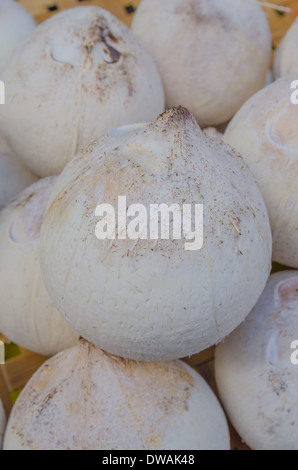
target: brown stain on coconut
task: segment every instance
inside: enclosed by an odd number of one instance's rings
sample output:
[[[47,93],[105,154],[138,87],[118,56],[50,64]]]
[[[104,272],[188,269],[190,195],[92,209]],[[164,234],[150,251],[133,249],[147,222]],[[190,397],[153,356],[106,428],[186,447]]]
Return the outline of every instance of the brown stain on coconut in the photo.
[[[131,71],[135,68],[136,57],[131,53],[125,52],[121,52],[120,48],[126,45],[122,37],[115,35],[111,30],[112,21],[110,25],[103,16],[97,16],[89,26],[87,33],[82,37],[82,47],[87,54],[86,58],[90,61],[94,70],[96,81],[96,92],[102,102],[108,95],[109,91],[113,90],[119,84],[126,86],[129,98],[135,94],[135,81]],[[102,44],[106,57],[102,63],[95,63],[93,55],[94,49],[97,44]],[[92,92],[92,87],[82,87],[87,91]]]
[[[203,1],[193,0],[189,1],[185,4],[180,5],[175,8],[175,14],[182,16],[190,17],[196,26],[205,27],[222,28],[223,30],[230,31],[231,29],[235,29],[235,25],[230,21],[228,16],[221,13],[217,8],[213,6],[211,0]]]
[[[269,389],[270,389],[274,392],[276,396],[280,397],[282,395],[287,391],[288,387],[288,377],[286,377],[292,374],[288,371],[279,371],[275,370],[275,371],[271,370],[268,374],[268,381]]]
[[[111,92],[117,87],[126,88],[127,98],[131,97],[135,94],[136,84],[133,72],[138,62],[138,58],[125,39],[125,33],[124,29],[118,36],[110,28],[120,29],[118,23],[114,22],[113,18],[107,19],[101,15],[96,15],[92,21],[89,21],[87,25],[82,24],[80,28],[73,29],[72,34],[75,42],[82,52],[75,65],[68,62],[65,57],[57,59],[51,50],[53,74],[54,80],[58,83],[62,80],[70,80],[76,88],[81,88],[84,93],[93,97],[100,102],[106,101],[109,97]],[[102,44],[103,53],[103,57],[97,58],[95,52],[95,47]]]
[[[282,303],[286,305],[294,303],[298,308],[298,276],[296,277],[288,280],[282,283],[281,284],[278,288],[278,295]]]
[[[49,177],[49,178],[41,180],[33,185],[22,193],[16,200],[7,205],[7,210],[12,211],[12,217],[9,232],[10,239],[15,243],[30,243],[33,241],[38,240],[40,236],[40,232],[46,210],[46,208],[54,182],[57,177]]]
[[[105,52],[110,56],[110,61],[104,61],[108,64],[113,64],[118,62],[122,56],[122,54],[112,46],[109,43],[110,40],[113,44],[117,44],[121,38],[117,38],[110,30],[108,25],[104,17],[98,16],[91,25],[88,32],[87,36],[83,39],[83,46],[88,53],[92,53],[94,46],[98,43],[103,43],[105,46]]]

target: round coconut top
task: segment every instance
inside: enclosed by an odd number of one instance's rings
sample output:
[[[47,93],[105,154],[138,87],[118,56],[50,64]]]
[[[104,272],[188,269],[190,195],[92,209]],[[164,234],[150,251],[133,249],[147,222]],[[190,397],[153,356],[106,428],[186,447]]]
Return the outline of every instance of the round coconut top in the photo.
[[[106,137],[97,141],[81,152],[67,167],[60,177],[51,198],[41,233],[41,262],[46,285],[55,304],[75,330],[94,344],[114,354],[140,360],[165,360],[188,356],[216,343],[233,330],[251,310],[265,286],[271,267],[271,233],[265,205],[259,190],[242,159],[223,143],[206,137],[191,114],[185,108],[175,108],[163,114],[153,123],[115,130]],[[146,239],[131,239],[116,235],[114,239],[99,240],[96,235],[97,218],[96,209],[99,204],[110,204],[117,215],[122,211],[118,206],[118,196],[127,196],[123,216],[132,204],[142,204],[149,215],[153,204],[178,205],[181,210],[185,204],[194,206],[203,205],[203,225],[196,221],[196,232],[199,239],[203,227],[203,247],[199,243],[186,249],[186,240],[180,230],[180,240],[173,237],[171,229],[168,239],[151,239],[149,219]]]
[[[16,53],[3,74],[2,80],[10,84],[6,91],[6,105],[0,108],[0,131],[6,137],[17,156],[22,159],[29,168],[41,177],[59,174],[80,148],[117,126],[152,119],[164,110],[164,93],[157,69],[151,57],[127,26],[107,11],[97,6],[82,6],[60,12],[38,26],[34,32]]]
[[[11,414],[5,439],[5,449],[60,449],[109,450],[206,449],[229,449],[229,434],[225,417],[215,396],[204,380],[192,369],[181,361],[162,363],[139,363],[112,356],[98,349],[83,340],[81,345],[65,351],[45,363],[29,382],[19,398]]]
[[[253,0],[162,0],[142,0],[135,14],[132,27],[133,31],[144,43],[156,61],[164,84],[167,107],[182,105],[188,108],[195,116],[202,127],[214,126],[227,122],[247,99],[259,90],[265,83],[272,52],[272,43],[269,25],[259,1]]]

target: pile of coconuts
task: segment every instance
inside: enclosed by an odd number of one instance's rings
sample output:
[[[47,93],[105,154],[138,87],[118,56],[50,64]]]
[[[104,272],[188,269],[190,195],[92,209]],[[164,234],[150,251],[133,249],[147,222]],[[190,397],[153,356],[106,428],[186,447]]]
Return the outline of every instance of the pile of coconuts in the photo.
[[[298,450],[297,366],[291,347],[298,342],[298,106],[291,101],[297,66],[292,58],[298,42],[296,22],[284,39],[276,56],[274,76],[277,80],[267,86],[271,55],[271,34],[264,10],[257,0],[141,0],[130,29],[108,11],[96,6],[81,6],[59,12],[38,26],[26,11],[12,0],[0,0],[0,33],[9,38],[9,51],[0,40],[0,79],[5,85],[5,104],[0,106],[0,332],[14,343],[49,358],[24,387],[7,421],[0,399],[0,449],[9,450],[230,450],[228,417],[244,441],[253,449]],[[181,360],[216,344],[215,371],[219,400],[199,373]],[[197,240],[192,221],[179,239],[174,233],[174,207],[202,207],[202,243],[195,249],[186,249]],[[152,206],[158,208],[157,236],[151,237],[151,230],[140,216],[141,206],[148,215]],[[113,207],[115,225],[111,235],[109,225],[112,219],[96,210],[101,205]],[[119,217],[123,212],[135,236],[124,236]],[[270,276],[273,261],[289,268]],[[105,237],[95,236],[98,223],[105,228]],[[162,236],[166,219],[169,225],[168,236]],[[170,208],[164,219],[161,207]]]

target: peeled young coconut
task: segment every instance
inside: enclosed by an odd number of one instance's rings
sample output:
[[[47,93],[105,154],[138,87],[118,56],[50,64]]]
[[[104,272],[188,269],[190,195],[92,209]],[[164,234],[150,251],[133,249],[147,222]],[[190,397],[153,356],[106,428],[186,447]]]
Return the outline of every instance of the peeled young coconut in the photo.
[[[149,54],[124,24],[108,12],[96,6],[85,6],[63,11],[38,26],[35,31],[10,62],[1,78],[6,84],[6,105],[0,108],[0,131],[6,138],[17,156],[22,159],[29,168],[40,176],[48,176],[58,174],[75,155],[80,148],[119,125],[154,119],[164,108],[164,94],[157,68]]]
[[[35,28],[36,24],[32,17],[17,1],[11,0],[0,0],[0,73],[4,69],[7,63],[15,51],[26,38],[32,33]],[[3,79],[1,74],[0,79]]]
[[[139,363],[112,356],[83,341],[80,345],[63,352],[46,362],[31,379],[20,396],[10,416],[4,443],[4,450],[157,450],[194,449],[203,450],[226,450],[230,449],[228,428],[224,414],[214,394],[204,380],[191,368],[181,361],[162,363]]]
[[[287,32],[281,42],[277,50],[274,63],[274,74],[276,78],[282,77],[298,73],[298,58],[297,54],[298,44],[298,19],[297,17],[290,29]]]
[[[27,349],[37,353],[49,356],[75,344],[78,340],[79,335],[72,330],[60,315],[52,303],[43,282],[40,269],[39,252],[39,241],[40,229],[48,200],[56,178],[52,177],[37,182],[20,194],[18,198],[9,203],[0,213],[0,276],[1,280],[0,287],[1,306],[0,311],[0,331],[12,341]]]
[[[4,409],[2,403],[1,398],[0,400],[0,450],[2,450],[2,446],[4,434],[6,426],[6,417]]]
[[[0,206],[5,204],[28,186],[37,180],[36,176],[22,164],[19,160],[14,157],[5,140],[0,137]]]
[[[298,384],[297,365],[292,364],[291,357],[294,352],[291,348],[292,342],[298,340],[298,271],[284,271],[272,275],[260,300],[245,322],[222,343],[217,347],[215,364],[217,384],[221,399],[231,421],[242,438],[252,449],[261,450],[298,450],[298,405],[297,394]]]
[[[143,41],[157,63],[164,85],[167,106],[182,105],[190,109],[202,127],[215,126],[228,121],[248,98],[265,85],[267,71],[270,64],[272,50],[270,29],[265,15],[258,1],[250,0],[142,0],[133,20],[132,29]]]
[[[239,325],[254,306],[264,287],[270,272],[272,240],[266,208],[260,192],[242,159],[227,146],[205,136],[192,115],[185,108],[174,108],[160,116],[154,123],[123,127],[98,140],[80,153],[67,167],[60,177],[50,200],[41,233],[41,261],[45,283],[56,306],[73,328],[92,343],[113,354],[138,360],[150,361],[175,359],[196,353],[218,342]],[[192,236],[183,237],[181,231],[174,240],[171,222],[169,239],[161,239],[161,219],[157,239],[149,234],[155,223],[149,224],[143,239],[126,236],[125,221],[135,223],[135,217],[129,218],[128,209],[133,204],[142,204],[149,217],[152,204],[177,204],[181,212],[184,204],[193,205],[204,204],[204,237],[202,250],[200,242],[201,228],[200,221],[195,223],[196,236],[191,246],[186,246]],[[96,215],[96,208],[101,204],[110,204],[117,215],[124,214],[124,228],[116,226],[116,239],[97,239],[95,231],[101,219]],[[126,204],[118,209],[118,196],[126,197]],[[183,216],[183,224],[187,221],[187,216]]]
[[[294,79],[288,77],[277,81],[254,96],[245,104],[229,124],[224,136],[224,141],[240,152],[256,179],[265,199],[270,219],[273,236],[273,260],[287,266],[298,268],[298,136],[297,132],[298,122],[298,106],[291,103],[291,83]]]

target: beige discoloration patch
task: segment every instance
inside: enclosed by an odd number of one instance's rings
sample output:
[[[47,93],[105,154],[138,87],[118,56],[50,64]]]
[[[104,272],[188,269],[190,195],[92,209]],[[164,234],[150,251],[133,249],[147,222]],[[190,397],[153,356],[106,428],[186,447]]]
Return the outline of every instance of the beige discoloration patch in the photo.
[[[297,277],[284,282],[278,287],[278,293],[280,300],[286,305],[290,304],[288,305],[295,304],[298,308],[298,277]]]
[[[199,1],[195,0],[191,0],[176,7],[174,13],[183,17],[187,19],[188,21],[195,22],[196,27],[203,28],[223,28],[224,30],[235,29],[235,25],[229,18],[229,17],[219,10],[216,10],[210,1],[210,0]]]
[[[270,133],[271,137],[277,145],[281,145],[288,148],[294,148],[294,149],[298,147],[297,126],[297,112],[296,105],[288,105],[281,110],[277,115],[273,121],[271,126]],[[286,161],[284,161],[284,168],[286,165]]]
[[[56,177],[51,177],[46,180],[36,183],[25,191],[13,202],[9,205],[9,210],[16,210],[16,216],[11,223],[9,231],[10,239],[15,243],[29,243],[38,239],[40,235],[40,231],[48,202]]]

